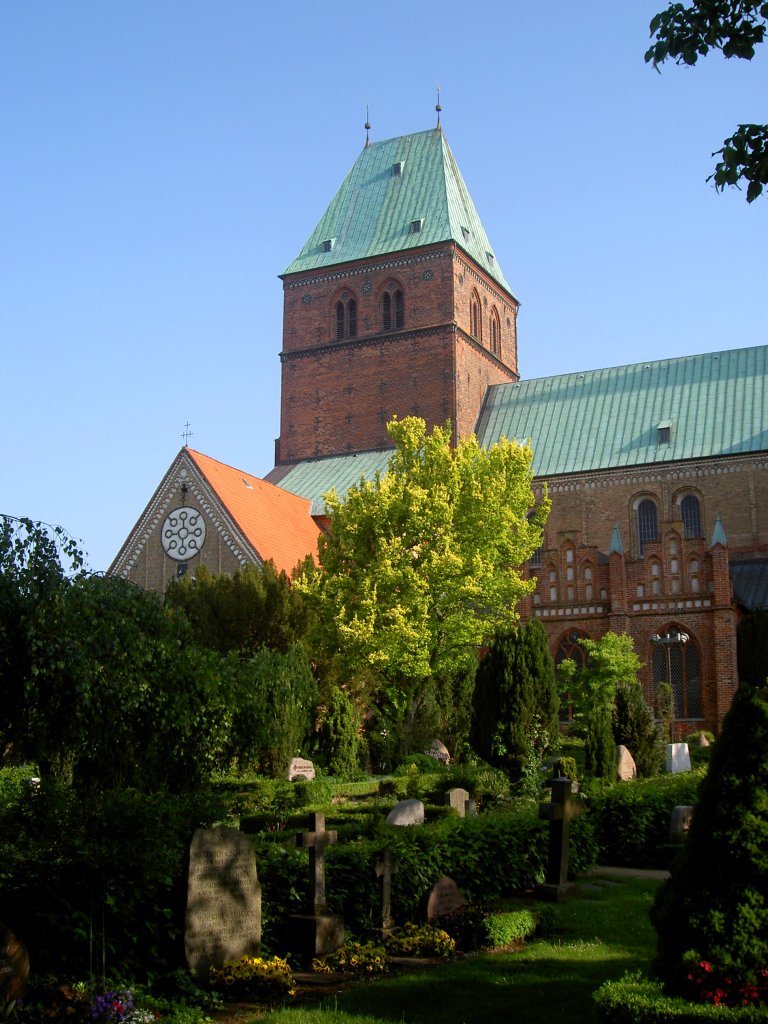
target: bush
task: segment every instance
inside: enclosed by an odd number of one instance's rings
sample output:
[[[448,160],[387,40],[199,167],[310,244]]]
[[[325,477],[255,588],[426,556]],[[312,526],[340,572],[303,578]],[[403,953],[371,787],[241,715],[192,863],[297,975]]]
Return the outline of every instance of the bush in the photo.
[[[691,967],[706,961],[715,973],[728,978],[735,989],[758,984],[762,972],[768,965],[768,682],[760,686],[740,685],[724,721],[720,737],[714,747],[708,774],[702,782],[691,827],[681,855],[673,865],[671,877],[658,891],[651,916],[659,936],[655,967],[668,992],[696,998],[700,993],[690,979]]]
[[[670,818],[674,807],[681,804],[694,804],[704,772],[700,771],[664,775],[653,779],[626,782],[593,794],[587,804],[589,819],[593,825],[600,863],[618,866],[659,869],[668,868],[679,850],[679,845],[671,843],[669,836]]]
[[[317,958],[312,961],[312,972],[323,973],[349,973],[363,975],[377,974],[386,972],[388,968],[388,959],[386,950],[382,945],[371,942],[365,943],[351,942],[345,944],[337,950],[324,958]]]
[[[617,981],[604,983],[594,994],[597,1020],[603,1024],[702,1024],[707,1021],[716,1021],[720,1024],[763,1024],[768,1021],[768,1008],[738,1007],[731,1008],[691,1002],[684,999],[664,995],[660,982],[629,974]]]
[[[536,912],[527,909],[489,915],[485,920],[485,944],[490,947],[505,947],[533,935],[537,930],[539,923],[539,918]]]

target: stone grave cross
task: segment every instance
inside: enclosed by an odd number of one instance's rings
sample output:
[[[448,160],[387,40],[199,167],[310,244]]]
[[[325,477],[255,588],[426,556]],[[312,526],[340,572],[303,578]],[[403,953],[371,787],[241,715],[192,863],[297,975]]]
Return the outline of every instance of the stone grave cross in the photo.
[[[299,845],[309,849],[310,865],[310,887],[313,913],[318,916],[328,914],[326,898],[325,873],[325,853],[326,847],[337,843],[337,834],[335,830],[325,831],[325,813],[316,812],[310,819],[312,830],[299,834]]]
[[[570,821],[581,813],[581,804],[572,798],[578,790],[578,784],[566,778],[557,778],[552,781],[552,791],[551,802],[539,804],[539,818],[550,821],[547,869],[545,885],[538,888],[543,896],[557,900],[568,887],[567,878]]]

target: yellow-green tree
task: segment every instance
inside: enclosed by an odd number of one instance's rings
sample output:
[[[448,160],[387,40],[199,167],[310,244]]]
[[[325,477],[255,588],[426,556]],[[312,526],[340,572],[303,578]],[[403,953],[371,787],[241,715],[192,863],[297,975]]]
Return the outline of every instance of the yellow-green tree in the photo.
[[[532,490],[532,450],[505,438],[485,451],[472,435],[452,446],[449,426],[428,432],[423,420],[413,417],[389,423],[388,432],[396,446],[385,473],[353,487],[343,499],[334,492],[325,495],[331,530],[319,540],[319,565],[298,577],[296,587],[307,595],[314,610],[315,638],[327,652],[334,652],[348,675],[364,675],[374,683],[369,698],[394,721],[412,724],[431,684],[449,676],[499,629],[517,622],[517,602],[534,587],[519,570],[540,543],[550,501],[545,497],[537,506]]]

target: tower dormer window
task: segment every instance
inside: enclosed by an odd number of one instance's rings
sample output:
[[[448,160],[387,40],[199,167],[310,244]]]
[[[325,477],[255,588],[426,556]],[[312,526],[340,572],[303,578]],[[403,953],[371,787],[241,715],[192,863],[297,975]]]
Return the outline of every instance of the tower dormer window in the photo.
[[[424,222],[423,218],[412,220],[410,228],[411,233],[419,233],[422,231]]]

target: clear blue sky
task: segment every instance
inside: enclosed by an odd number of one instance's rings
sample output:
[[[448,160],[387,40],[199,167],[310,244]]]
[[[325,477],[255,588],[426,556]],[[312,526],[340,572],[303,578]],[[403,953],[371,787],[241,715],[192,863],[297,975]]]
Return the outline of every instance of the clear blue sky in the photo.
[[[0,0],[0,311],[3,459],[0,512],[58,523],[83,542],[92,569],[107,569],[181,445],[185,422],[191,423],[193,448],[260,476],[271,469],[279,421],[282,290],[278,277],[300,249],[362,147],[367,104],[375,141],[433,126],[436,82],[440,84],[444,129],[508,281],[521,301],[518,343],[525,378],[767,342],[768,198],[748,206],[739,192],[718,196],[707,182],[713,152],[740,122],[766,120],[768,52],[747,63],[711,55],[692,70],[668,66],[659,76],[643,63],[650,19],[664,0],[556,0],[548,4],[517,0],[393,0],[383,5],[298,0],[290,5],[241,0]]]

